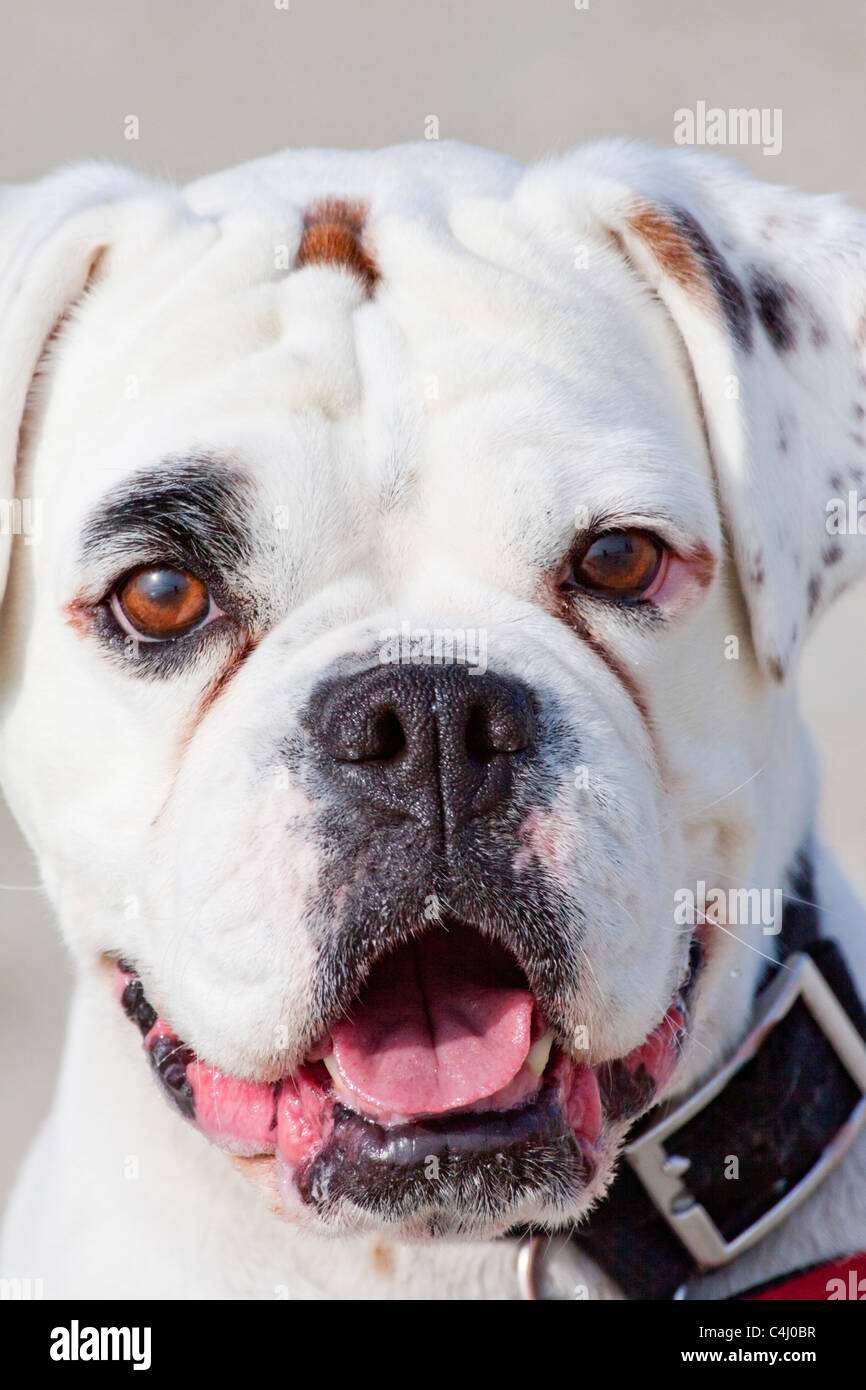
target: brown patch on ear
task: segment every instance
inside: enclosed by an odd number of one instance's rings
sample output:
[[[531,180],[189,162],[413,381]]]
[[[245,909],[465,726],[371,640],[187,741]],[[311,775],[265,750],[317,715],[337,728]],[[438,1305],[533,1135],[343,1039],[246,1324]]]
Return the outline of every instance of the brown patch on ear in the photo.
[[[641,200],[632,205],[627,221],[651,250],[661,268],[706,312],[712,315],[721,310],[728,329],[738,344],[747,352],[752,348],[752,314],[745,293],[726,261],[695,218],[681,207],[664,208]]]
[[[296,261],[298,267],[313,264],[323,264],[345,268],[359,277],[365,286],[367,294],[371,295],[380,277],[378,268],[363,240],[366,210],[362,204],[335,199],[328,199],[314,205],[305,212],[304,226]]]
[[[631,227],[651,249],[661,268],[709,312],[714,308],[713,298],[708,280],[698,256],[681,231],[664,211],[652,204],[638,203],[628,218]]]

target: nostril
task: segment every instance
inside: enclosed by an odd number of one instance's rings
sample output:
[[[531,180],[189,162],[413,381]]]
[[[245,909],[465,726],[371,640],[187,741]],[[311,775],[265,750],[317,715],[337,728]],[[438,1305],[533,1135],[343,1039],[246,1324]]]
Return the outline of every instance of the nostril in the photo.
[[[488,721],[481,706],[477,704],[470,709],[465,728],[465,746],[470,758],[479,761],[487,761],[495,754],[495,750],[491,745]]]
[[[400,755],[406,747],[406,735],[396,710],[386,707],[371,712],[362,720],[352,720],[350,727],[342,732],[342,736],[338,737],[332,754],[337,761],[354,763],[383,762],[391,761]]]
[[[496,703],[487,703],[482,700],[476,702],[469,711],[465,728],[465,748],[471,759],[487,762],[499,754],[511,755],[526,749],[531,741],[526,720],[521,717],[522,712]]]
[[[387,709],[382,711],[375,720],[372,728],[371,751],[368,755],[368,760],[389,760],[398,756],[406,748],[406,738],[403,726],[395,710]]]

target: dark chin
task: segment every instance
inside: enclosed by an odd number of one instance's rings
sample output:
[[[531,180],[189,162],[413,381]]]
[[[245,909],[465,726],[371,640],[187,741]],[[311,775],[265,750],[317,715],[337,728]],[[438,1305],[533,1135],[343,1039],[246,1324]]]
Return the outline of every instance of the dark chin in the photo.
[[[572,1211],[596,1173],[594,1164],[584,1152],[563,1114],[557,1086],[547,1084],[532,1102],[508,1111],[452,1115],[385,1128],[337,1103],[334,1107],[334,1129],[325,1147],[296,1175],[300,1199],[328,1224],[341,1221],[354,1210],[381,1224],[422,1235],[459,1235],[506,1229],[530,1211]]]

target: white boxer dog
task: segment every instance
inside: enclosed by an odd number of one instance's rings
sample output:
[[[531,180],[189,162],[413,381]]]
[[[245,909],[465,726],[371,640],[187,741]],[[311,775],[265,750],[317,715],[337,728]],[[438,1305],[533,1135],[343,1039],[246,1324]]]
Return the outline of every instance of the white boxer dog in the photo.
[[[630,1295],[628,1284],[571,1241],[529,1274],[523,1231],[569,1231],[600,1210],[636,1119],[712,1080],[752,1027],[759,988],[780,952],[779,911],[743,923],[717,905],[740,890],[795,902],[815,807],[815,776],[794,693],[799,651],[820,612],[865,569],[866,221],[842,202],[765,186],[710,158],[611,141],[533,167],[460,145],[427,144],[366,153],[286,152],[177,190],[105,165],[68,168],[0,202],[0,471],[9,569],[2,615],[2,778],[76,962],[76,986],[57,1096],[10,1202],[2,1275],[42,1280],[46,1297],[467,1299]],[[866,1153],[862,1133],[830,1176],[743,1256],[697,1283],[712,1298],[866,1245]],[[864,916],[827,860],[810,858],[823,921],[866,986]]]

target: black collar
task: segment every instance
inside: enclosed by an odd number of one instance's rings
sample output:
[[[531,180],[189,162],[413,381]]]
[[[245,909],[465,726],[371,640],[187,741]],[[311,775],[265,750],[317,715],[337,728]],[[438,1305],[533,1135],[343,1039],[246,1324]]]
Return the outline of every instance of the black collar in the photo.
[[[800,853],[795,864],[778,941],[781,964],[769,969],[755,1000],[758,1023],[730,1065],[716,1094],[677,1121],[690,1104],[655,1108],[631,1132],[624,1162],[604,1201],[573,1237],[632,1300],[672,1299],[692,1276],[731,1261],[731,1244],[757,1223],[778,1225],[801,1195],[805,1196],[850,1143],[857,1125],[866,1118],[866,1062],[860,1039],[866,1039],[866,1013],[838,945],[822,937],[810,854]],[[703,1231],[704,1258],[697,1257]],[[713,1244],[725,1245],[713,1259]]]

